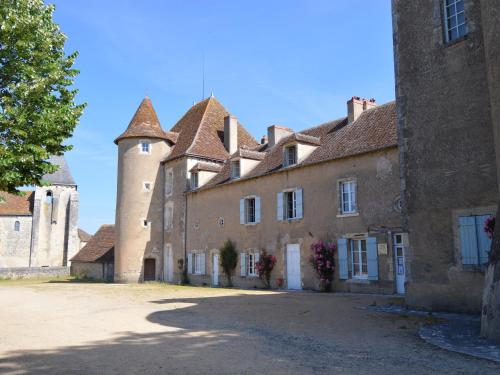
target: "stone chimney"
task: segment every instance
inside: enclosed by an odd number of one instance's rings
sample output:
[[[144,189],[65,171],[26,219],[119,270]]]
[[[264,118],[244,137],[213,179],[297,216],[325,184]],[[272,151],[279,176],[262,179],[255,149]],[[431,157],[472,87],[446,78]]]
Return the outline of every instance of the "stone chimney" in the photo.
[[[351,123],[358,119],[362,112],[365,110],[373,108],[377,106],[375,99],[366,99],[354,96],[347,102],[348,118],[348,123]]]
[[[237,151],[238,147],[238,125],[237,118],[233,116],[229,115],[224,118],[224,145],[229,154],[232,154]]]
[[[278,143],[280,140],[289,135],[293,134],[293,130],[279,125],[272,125],[268,127],[268,146],[271,147]]]

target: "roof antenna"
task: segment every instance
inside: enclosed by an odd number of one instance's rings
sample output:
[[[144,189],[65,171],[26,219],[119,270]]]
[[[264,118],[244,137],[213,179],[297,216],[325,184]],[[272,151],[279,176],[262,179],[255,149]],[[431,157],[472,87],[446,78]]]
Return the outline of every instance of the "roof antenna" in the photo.
[[[202,51],[202,96],[201,100],[205,99],[204,98],[205,79],[205,58],[204,51]]]

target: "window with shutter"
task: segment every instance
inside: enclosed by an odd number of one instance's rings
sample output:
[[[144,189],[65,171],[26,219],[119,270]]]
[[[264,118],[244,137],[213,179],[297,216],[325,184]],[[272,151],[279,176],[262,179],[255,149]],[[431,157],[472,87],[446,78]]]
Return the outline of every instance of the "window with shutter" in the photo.
[[[460,252],[461,257],[461,261],[464,266],[477,266],[485,264],[488,262],[488,257],[491,245],[491,240],[484,230],[485,222],[491,215],[480,215],[476,216],[463,216],[459,217]]]

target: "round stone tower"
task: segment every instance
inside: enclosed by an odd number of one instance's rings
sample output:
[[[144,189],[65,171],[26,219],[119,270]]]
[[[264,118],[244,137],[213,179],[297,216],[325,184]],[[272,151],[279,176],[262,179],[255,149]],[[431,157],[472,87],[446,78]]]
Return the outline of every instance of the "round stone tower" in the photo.
[[[164,181],[161,161],[168,156],[175,140],[175,134],[163,131],[150,99],[146,96],[141,103],[125,132],[114,141],[118,146],[118,164],[115,230],[115,282],[138,282],[146,280],[156,280],[160,277],[162,255],[163,217],[163,197]]]

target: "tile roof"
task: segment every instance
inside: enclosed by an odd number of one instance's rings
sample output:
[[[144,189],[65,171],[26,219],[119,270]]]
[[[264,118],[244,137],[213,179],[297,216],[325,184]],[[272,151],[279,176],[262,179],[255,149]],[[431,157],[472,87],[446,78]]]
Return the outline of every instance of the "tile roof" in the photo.
[[[300,133],[295,133],[289,137],[288,138],[289,141],[292,140],[313,145],[321,145],[320,139],[317,137]]]
[[[266,154],[263,152],[256,151],[248,149],[242,148],[241,148],[232,155],[231,154],[231,158],[239,157],[249,159],[258,160],[262,160],[264,159]]]
[[[82,229],[78,228],[78,233],[79,239],[83,242],[88,242],[92,236],[93,235],[91,235]]]
[[[118,144],[119,141],[126,138],[139,138],[143,137],[164,139],[169,141],[173,144],[176,143],[178,135],[172,132],[165,132],[162,128],[151,101],[149,97],[145,97],[136,111],[125,132],[115,139],[115,144]]]
[[[191,172],[200,171],[204,171],[215,172],[217,173],[221,171],[223,165],[219,165],[211,163],[202,162],[198,162],[197,164],[193,166],[190,170]]]
[[[17,215],[22,216],[31,216],[33,212],[34,197],[35,193],[34,191],[25,191],[23,195],[16,195],[5,192],[0,192],[0,216],[13,216]]]
[[[107,258],[113,255],[110,251],[114,251],[114,240],[115,236],[114,225],[108,225],[106,224],[101,226],[98,230],[90,239],[84,247],[74,256],[69,261],[84,262],[95,262],[105,257]]]
[[[171,153],[164,161],[172,160],[187,155],[222,161],[226,160],[230,156],[224,147],[223,141],[224,133],[224,118],[230,114],[213,96],[192,106],[174,126],[171,131],[178,134],[178,139]],[[246,130],[238,121],[238,147],[244,146],[250,148],[255,147],[259,144]]]
[[[287,170],[318,163],[357,155],[397,146],[396,115],[395,102],[390,102],[383,105],[364,111],[357,120],[348,125],[347,116],[285,137],[277,144],[269,148],[263,145],[254,148],[265,152],[266,156],[257,166],[246,175],[237,180],[231,180],[230,163],[225,163],[220,173],[200,189],[205,189],[233,181],[240,181],[261,176],[272,173],[282,171],[283,155],[282,146],[294,139],[309,139],[314,138],[319,139],[320,144],[308,157],[296,166],[287,168]]]
[[[56,165],[60,168],[57,171],[51,174],[46,174],[41,178],[52,185],[62,185],[77,186],[72,176],[68,165],[66,161],[64,156],[53,155],[48,160],[51,164]]]

